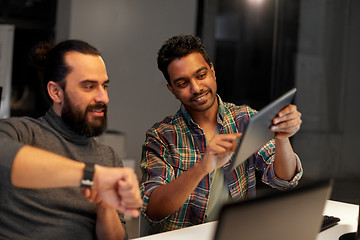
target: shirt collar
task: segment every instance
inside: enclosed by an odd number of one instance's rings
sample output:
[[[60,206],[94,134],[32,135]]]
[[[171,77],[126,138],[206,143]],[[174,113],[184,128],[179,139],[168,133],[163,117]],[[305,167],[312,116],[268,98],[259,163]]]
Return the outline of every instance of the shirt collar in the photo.
[[[217,116],[217,122],[221,124],[223,120],[225,115],[226,115],[224,104],[219,95],[217,95],[219,106]],[[187,124],[195,125],[197,126],[198,124],[193,121],[190,114],[189,113],[186,109],[184,105],[185,104],[181,104],[180,109],[181,114],[182,114],[184,119]]]

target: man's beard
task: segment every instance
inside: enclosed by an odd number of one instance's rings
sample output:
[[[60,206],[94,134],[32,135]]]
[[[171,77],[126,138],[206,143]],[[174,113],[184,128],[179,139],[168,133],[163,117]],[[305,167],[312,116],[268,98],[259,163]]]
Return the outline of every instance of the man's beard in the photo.
[[[71,102],[66,93],[65,92],[64,99],[64,105],[61,114],[63,121],[74,131],[81,135],[88,137],[93,137],[101,135],[105,130],[107,126],[107,105],[102,103],[97,103],[93,105],[89,105],[85,110],[85,112],[83,112],[79,109],[73,106]],[[104,116],[95,118],[99,124],[90,123],[87,118],[88,112],[92,109],[103,109]]]

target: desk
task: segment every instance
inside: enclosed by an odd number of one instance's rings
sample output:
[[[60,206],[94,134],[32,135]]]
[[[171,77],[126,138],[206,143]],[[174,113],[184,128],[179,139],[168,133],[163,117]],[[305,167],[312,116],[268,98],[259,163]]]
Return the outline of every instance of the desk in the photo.
[[[338,225],[319,233],[316,240],[338,240],[339,236],[345,233],[349,232],[353,232],[357,230],[357,225],[358,205],[344,203],[336,201],[328,200],[325,207],[324,211],[324,215],[327,215],[339,217],[341,220]],[[214,231],[215,231],[217,222],[210,222],[190,227],[163,233],[153,235],[140,238],[136,238],[139,240],[163,240],[167,239],[176,240],[184,239],[189,240],[209,240],[213,239]]]
[[[358,205],[351,204],[335,201],[328,200],[325,207],[324,211],[324,215],[330,215],[335,216],[340,218],[341,220],[338,225],[328,229],[318,234],[317,240],[338,240],[339,236],[345,233],[351,232],[355,232],[357,229],[357,219],[358,215],[359,207]]]

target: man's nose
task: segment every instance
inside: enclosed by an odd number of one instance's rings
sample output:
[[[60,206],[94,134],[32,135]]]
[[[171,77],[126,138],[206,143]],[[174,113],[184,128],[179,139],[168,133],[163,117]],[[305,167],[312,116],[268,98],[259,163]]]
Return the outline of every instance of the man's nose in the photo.
[[[201,86],[198,82],[197,80],[191,80],[191,92],[193,93],[197,93],[201,91]]]
[[[102,102],[106,104],[110,101],[109,100],[107,89],[101,87],[97,92],[95,99],[96,102]]]

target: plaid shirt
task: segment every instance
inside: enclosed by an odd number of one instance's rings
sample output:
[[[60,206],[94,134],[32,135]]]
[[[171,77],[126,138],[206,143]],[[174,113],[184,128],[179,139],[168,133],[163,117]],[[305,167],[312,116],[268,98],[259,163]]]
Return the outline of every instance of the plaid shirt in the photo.
[[[181,105],[180,110],[174,115],[166,117],[162,122],[157,123],[151,128],[147,132],[142,154],[142,160],[140,166],[143,173],[143,177],[141,185],[141,191],[144,202],[142,213],[151,226],[151,233],[167,231],[203,223],[204,221],[210,190],[210,178],[209,174],[199,182],[196,188],[189,196],[185,203],[180,209],[161,220],[156,222],[150,220],[146,215],[146,209],[150,194],[156,188],[173,180],[202,159],[206,149],[206,138],[203,130],[191,118],[185,107]],[[262,171],[262,178],[263,182],[275,188],[283,190],[296,186],[302,175],[302,167],[299,159],[297,156],[297,172],[293,179],[289,181],[285,181],[277,178],[274,172],[273,167],[275,148],[275,139],[271,140],[247,160],[232,171],[230,171],[230,164],[231,160],[223,166],[223,172],[227,186],[233,199],[236,200],[254,196],[255,192],[255,169]],[[218,121],[219,133],[234,133],[239,132],[243,133],[250,117],[257,112],[246,105],[238,106],[228,103],[223,103],[218,95],[219,102]]]

